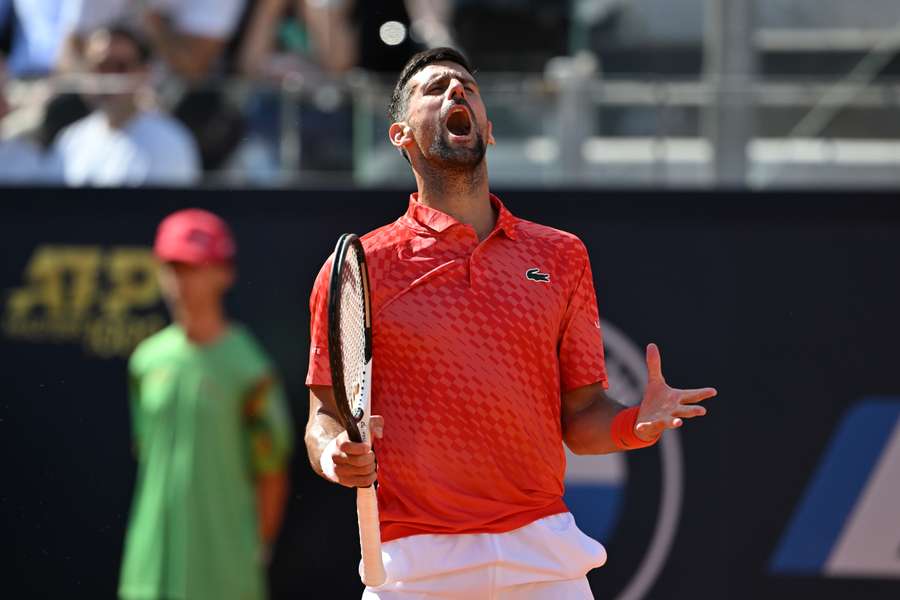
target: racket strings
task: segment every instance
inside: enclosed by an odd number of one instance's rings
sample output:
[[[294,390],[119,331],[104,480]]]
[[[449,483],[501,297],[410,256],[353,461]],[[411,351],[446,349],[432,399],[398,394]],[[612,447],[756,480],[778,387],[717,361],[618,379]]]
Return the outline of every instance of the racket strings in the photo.
[[[364,293],[359,258],[351,245],[346,254],[341,272],[340,321],[339,322],[344,385],[347,400],[351,412],[358,420],[361,407],[357,401],[360,397],[360,388],[363,384],[365,360],[365,332]]]

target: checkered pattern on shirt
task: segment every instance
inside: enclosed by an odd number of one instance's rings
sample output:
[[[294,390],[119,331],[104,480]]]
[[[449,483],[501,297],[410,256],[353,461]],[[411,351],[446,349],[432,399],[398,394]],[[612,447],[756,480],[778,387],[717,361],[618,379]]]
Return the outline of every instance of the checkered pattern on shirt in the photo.
[[[406,214],[397,221],[363,237],[373,293],[373,413],[385,416],[385,437],[377,445],[382,536],[386,540],[419,533],[505,532],[566,508],[561,501],[565,466],[560,423],[560,392],[606,380],[598,313],[590,265],[584,245],[573,235],[513,217],[492,195],[499,216],[495,229],[480,245],[472,228],[417,202],[414,194]],[[327,355],[327,285],[329,266],[327,262],[318,276],[311,299],[312,346],[307,384],[330,385]],[[549,282],[533,281],[525,272],[535,268],[549,275]]]

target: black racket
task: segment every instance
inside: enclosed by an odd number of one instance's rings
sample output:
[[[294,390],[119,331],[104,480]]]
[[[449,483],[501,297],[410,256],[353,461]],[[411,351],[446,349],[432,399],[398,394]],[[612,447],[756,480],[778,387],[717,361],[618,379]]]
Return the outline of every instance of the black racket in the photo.
[[[370,421],[372,358],[370,287],[363,246],[358,237],[350,233],[340,236],[335,250],[328,293],[328,342],[333,391],[341,419],[350,439],[355,442],[371,444]],[[362,581],[369,586],[379,586],[387,579],[382,558],[377,500],[374,485],[364,488],[357,488],[357,506],[362,562]]]

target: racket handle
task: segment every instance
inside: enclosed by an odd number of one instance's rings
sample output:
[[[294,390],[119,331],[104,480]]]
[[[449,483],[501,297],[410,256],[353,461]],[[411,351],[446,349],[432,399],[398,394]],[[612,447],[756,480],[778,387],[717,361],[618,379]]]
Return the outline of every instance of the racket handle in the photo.
[[[386,574],[381,553],[381,544],[378,508],[375,487],[371,486],[364,488],[357,488],[357,508],[362,561],[362,580],[365,585],[375,587],[382,585],[386,580]]]

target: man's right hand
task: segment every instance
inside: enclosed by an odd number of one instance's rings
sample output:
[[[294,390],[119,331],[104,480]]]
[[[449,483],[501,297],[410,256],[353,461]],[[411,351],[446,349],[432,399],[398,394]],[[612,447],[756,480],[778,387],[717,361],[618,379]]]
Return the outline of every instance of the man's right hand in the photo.
[[[335,482],[348,487],[367,487],[372,485],[377,478],[375,453],[369,444],[351,442],[345,430],[329,443],[321,457],[321,466],[326,477]],[[383,419],[378,416],[373,416],[370,421],[370,428],[376,438],[381,438],[383,430]]]

